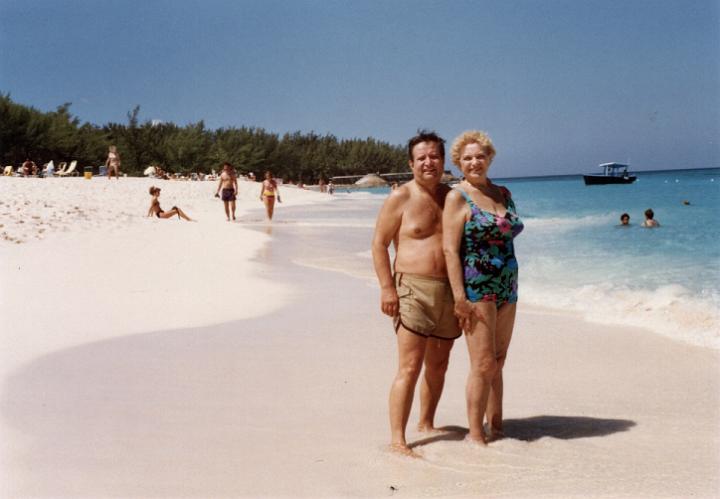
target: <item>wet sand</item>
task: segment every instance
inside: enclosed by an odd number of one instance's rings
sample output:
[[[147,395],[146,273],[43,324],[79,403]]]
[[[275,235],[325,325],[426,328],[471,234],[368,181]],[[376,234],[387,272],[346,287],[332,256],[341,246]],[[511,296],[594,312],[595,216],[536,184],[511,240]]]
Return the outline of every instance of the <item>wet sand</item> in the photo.
[[[342,227],[306,228],[277,223],[270,228],[255,223],[238,225],[234,251],[212,253],[210,268],[228,269],[236,260],[247,262],[232,281],[214,281],[228,295],[248,293],[225,308],[225,302],[205,303],[194,314],[171,304],[156,304],[147,311],[125,296],[124,321],[109,313],[102,294],[88,292],[70,308],[66,302],[31,302],[25,310],[7,306],[12,287],[3,283],[3,349],[0,435],[2,443],[1,493],[6,497],[182,497],[320,496],[325,497],[480,497],[714,497],[720,492],[720,414],[719,357],[716,351],[676,343],[643,330],[590,324],[571,315],[521,307],[505,373],[506,438],[482,449],[465,443],[464,379],[468,369],[464,341],[456,342],[436,422],[448,430],[431,436],[410,430],[410,442],[423,459],[413,460],[388,454],[387,396],[397,357],[390,320],[379,313],[377,288],[367,279],[296,264],[294,256],[307,254],[307,234],[326,242],[342,236]],[[60,236],[17,251],[17,243],[3,249],[3,281],[19,287],[21,280],[9,270],[19,264],[38,288],[50,294],[90,287],[88,283],[102,281],[102,261],[74,268],[75,278],[59,272],[45,282],[21,260],[40,252],[52,253],[74,244]],[[197,299],[217,291],[202,288],[206,274],[177,264],[162,274],[186,282],[182,289],[203,289]],[[117,270],[116,285],[130,296],[137,269],[148,272],[162,261],[150,258]],[[207,222],[185,251],[200,257],[201,241],[221,247],[228,235]],[[151,239],[158,226],[135,220],[117,234],[135,233],[138,240]],[[158,287],[151,278],[144,287],[186,304],[179,292]],[[97,239],[92,230],[85,235],[101,247],[113,238]],[[222,309],[230,308],[237,317],[225,320]],[[261,239],[247,248],[241,242]],[[259,216],[248,210],[247,221]],[[415,406],[410,425],[418,420]]]

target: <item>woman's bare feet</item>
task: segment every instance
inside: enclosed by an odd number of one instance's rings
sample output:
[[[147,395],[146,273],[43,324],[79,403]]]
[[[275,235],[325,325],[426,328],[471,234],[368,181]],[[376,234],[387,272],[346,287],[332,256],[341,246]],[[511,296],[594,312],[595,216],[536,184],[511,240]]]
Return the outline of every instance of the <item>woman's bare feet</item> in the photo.
[[[406,444],[393,443],[388,446],[388,450],[392,453],[406,457],[409,457],[417,459],[421,459],[422,457],[421,455],[415,452]]]

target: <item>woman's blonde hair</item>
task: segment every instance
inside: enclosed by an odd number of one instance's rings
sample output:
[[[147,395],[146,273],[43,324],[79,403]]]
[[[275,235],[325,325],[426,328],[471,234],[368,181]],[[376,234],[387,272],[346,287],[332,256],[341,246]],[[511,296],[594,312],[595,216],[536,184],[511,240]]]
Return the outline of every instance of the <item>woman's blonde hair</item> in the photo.
[[[451,149],[451,157],[452,161],[456,166],[460,167],[460,159],[463,148],[469,144],[475,143],[481,146],[487,154],[489,159],[489,164],[491,163],[496,153],[496,151],[492,142],[488,135],[484,132],[476,130],[462,132],[453,142]]]

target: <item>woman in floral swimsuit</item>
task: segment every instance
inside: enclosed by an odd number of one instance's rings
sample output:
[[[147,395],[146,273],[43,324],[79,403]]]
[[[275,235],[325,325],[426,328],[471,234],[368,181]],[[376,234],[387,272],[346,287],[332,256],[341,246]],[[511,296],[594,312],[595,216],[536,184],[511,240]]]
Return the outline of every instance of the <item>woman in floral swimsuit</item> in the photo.
[[[451,151],[453,161],[461,170],[466,179],[447,196],[443,215],[443,247],[455,303],[455,312],[465,333],[470,357],[470,372],[467,383],[467,407],[469,422],[469,439],[485,445],[489,440],[502,437],[502,405],[503,387],[502,370],[512,334],[516,310],[518,265],[514,253],[513,240],[523,229],[509,190],[494,184],[486,176],[495,153],[491,140],[483,132],[469,131],[462,134],[454,141]],[[487,433],[483,426],[483,419],[487,419]]]

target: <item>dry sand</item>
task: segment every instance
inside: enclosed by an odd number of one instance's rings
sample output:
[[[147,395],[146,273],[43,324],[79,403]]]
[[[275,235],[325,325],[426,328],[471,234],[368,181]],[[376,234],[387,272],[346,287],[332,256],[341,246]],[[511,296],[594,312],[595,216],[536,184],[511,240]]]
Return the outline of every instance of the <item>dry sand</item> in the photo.
[[[436,422],[449,430],[435,435],[409,433],[421,461],[388,455],[387,395],[395,367],[396,353],[389,320],[379,313],[377,289],[366,280],[292,263],[302,243],[280,224],[264,225],[256,183],[241,183],[240,205],[245,223],[226,223],[212,183],[160,182],[162,207],[178,204],[199,222],[144,218],[149,200],[147,179],[0,179],[0,214],[7,238],[0,242],[0,381],[1,496],[6,497],[167,497],[352,496],[375,497],[715,497],[720,495],[719,352],[677,343],[644,330],[586,323],[570,315],[521,307],[506,371],[506,439],[481,449],[461,441],[466,430],[464,392],[467,358],[464,342],[456,342]],[[329,201],[329,196],[287,188],[282,190],[286,206]],[[342,235],[342,228],[327,227],[326,241]],[[276,215],[281,223],[283,204]]]

